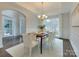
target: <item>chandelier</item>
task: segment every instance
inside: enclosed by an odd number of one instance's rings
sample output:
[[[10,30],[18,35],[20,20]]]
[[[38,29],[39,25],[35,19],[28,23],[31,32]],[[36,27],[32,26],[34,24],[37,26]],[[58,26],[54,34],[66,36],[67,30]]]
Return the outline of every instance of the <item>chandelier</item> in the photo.
[[[45,18],[46,20],[48,16],[44,14],[44,2],[41,2],[42,8],[42,15],[38,15],[38,18],[43,21]]]

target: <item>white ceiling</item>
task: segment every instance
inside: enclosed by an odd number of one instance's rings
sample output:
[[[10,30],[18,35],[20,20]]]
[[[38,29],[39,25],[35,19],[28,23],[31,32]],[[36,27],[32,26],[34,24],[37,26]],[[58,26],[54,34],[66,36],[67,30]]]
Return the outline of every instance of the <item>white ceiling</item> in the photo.
[[[17,4],[33,12],[37,14],[41,14],[42,12],[41,12],[43,8],[43,12],[43,13],[50,16],[51,15],[55,15],[67,12],[70,12],[72,8],[73,2],[44,2],[43,7],[42,9],[42,6],[41,2],[20,2],[22,3],[18,2]]]

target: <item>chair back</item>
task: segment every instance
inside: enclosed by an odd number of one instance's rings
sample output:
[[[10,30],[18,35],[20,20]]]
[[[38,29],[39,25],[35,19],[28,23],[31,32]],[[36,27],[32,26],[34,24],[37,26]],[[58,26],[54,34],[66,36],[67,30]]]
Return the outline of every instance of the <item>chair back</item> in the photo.
[[[36,43],[36,34],[34,33],[28,33],[27,35],[29,44],[30,48],[32,46],[35,41]]]
[[[24,33],[25,34],[21,34],[23,35],[23,39],[24,47],[28,47],[29,42],[28,38],[28,34]]]
[[[32,41],[36,40],[36,34],[34,33],[28,33],[28,38],[31,42]]]
[[[36,36],[35,33],[26,33],[28,34],[23,34],[23,36],[24,48],[25,54],[30,53],[28,52],[30,47],[31,49],[33,45],[33,43],[34,43],[36,42],[32,42],[36,40]]]
[[[49,41],[50,39],[51,41],[54,37],[53,36],[53,32],[48,32]]]

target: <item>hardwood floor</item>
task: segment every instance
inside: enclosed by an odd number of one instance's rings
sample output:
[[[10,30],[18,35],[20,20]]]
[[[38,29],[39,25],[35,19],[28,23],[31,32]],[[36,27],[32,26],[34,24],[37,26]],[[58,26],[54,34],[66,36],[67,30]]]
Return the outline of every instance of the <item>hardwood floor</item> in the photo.
[[[10,54],[5,51],[5,49],[1,48],[0,49],[0,57],[12,57]]]

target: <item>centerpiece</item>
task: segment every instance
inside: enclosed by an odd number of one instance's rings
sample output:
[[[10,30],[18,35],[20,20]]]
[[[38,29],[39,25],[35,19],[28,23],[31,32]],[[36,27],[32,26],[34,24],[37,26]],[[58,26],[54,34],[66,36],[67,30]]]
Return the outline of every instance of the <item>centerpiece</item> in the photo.
[[[45,25],[40,25],[38,26],[41,32],[43,32],[45,29],[44,30],[45,26]]]

